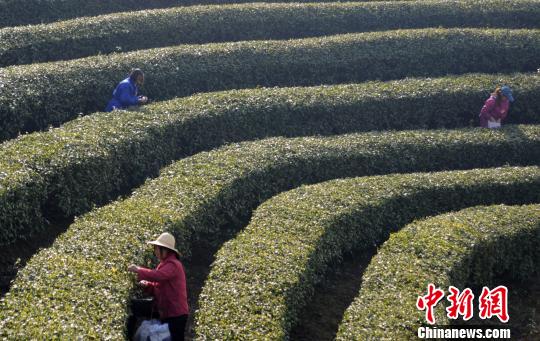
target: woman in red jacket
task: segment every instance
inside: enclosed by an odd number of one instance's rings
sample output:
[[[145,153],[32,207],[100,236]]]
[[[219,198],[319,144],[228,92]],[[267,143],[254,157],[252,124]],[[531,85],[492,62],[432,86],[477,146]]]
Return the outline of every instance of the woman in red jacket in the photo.
[[[156,241],[147,242],[154,246],[154,253],[160,262],[155,270],[145,268],[134,265],[128,266],[128,271],[137,273],[139,282],[155,299],[155,306],[159,313],[162,323],[168,323],[172,341],[184,340],[184,332],[189,312],[187,297],[186,281],[184,269],[182,264],[178,259],[179,253],[175,248],[175,239],[170,233],[162,233]]]
[[[479,116],[480,118],[480,123],[481,127],[490,128],[496,128],[500,127],[502,119],[505,119],[508,113],[510,102],[514,101],[511,88],[507,86],[504,86],[496,89],[487,100],[482,108]]]

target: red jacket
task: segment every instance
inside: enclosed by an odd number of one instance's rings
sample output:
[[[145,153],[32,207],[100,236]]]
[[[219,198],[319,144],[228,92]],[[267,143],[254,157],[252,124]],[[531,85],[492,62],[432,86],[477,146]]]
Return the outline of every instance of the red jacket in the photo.
[[[480,125],[487,128],[489,119],[501,120],[505,119],[508,113],[509,107],[509,102],[507,98],[502,98],[498,106],[496,100],[495,96],[491,96],[486,101],[480,112]]]
[[[187,293],[184,269],[180,261],[172,253],[162,260],[155,270],[148,269],[140,267],[137,272],[138,276],[138,280],[145,280],[151,282],[146,290],[155,297],[156,306],[159,312],[161,319],[189,314],[189,309],[187,301]]]

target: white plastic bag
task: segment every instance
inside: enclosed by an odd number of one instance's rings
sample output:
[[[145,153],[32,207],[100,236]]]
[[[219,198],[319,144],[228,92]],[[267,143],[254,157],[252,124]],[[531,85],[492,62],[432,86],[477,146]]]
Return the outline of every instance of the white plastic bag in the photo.
[[[497,121],[492,121],[488,120],[488,128],[495,129],[499,128],[501,127],[501,123]]]
[[[168,324],[163,324],[157,319],[143,321],[135,334],[134,339],[136,341],[171,341],[170,332],[168,328]]]

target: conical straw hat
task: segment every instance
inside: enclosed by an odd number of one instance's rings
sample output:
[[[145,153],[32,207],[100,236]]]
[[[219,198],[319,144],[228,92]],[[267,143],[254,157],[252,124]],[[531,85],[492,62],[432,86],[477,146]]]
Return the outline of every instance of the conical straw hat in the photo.
[[[155,241],[151,241],[147,242],[147,244],[156,245],[164,247],[173,251],[180,255],[179,251],[176,250],[175,245],[175,240],[174,236],[169,233],[165,232],[160,235]]]

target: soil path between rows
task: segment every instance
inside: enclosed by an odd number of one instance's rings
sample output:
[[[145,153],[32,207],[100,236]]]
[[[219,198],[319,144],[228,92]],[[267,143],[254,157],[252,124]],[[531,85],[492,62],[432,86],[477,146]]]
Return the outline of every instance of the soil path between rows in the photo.
[[[58,219],[45,228],[40,232],[34,235],[29,240],[20,240],[8,245],[0,246],[0,298],[4,296],[9,290],[12,281],[20,268],[24,267],[30,258],[37,253],[40,249],[50,247],[58,236],[66,231],[69,226],[73,223],[73,218],[69,218],[60,220]]]

